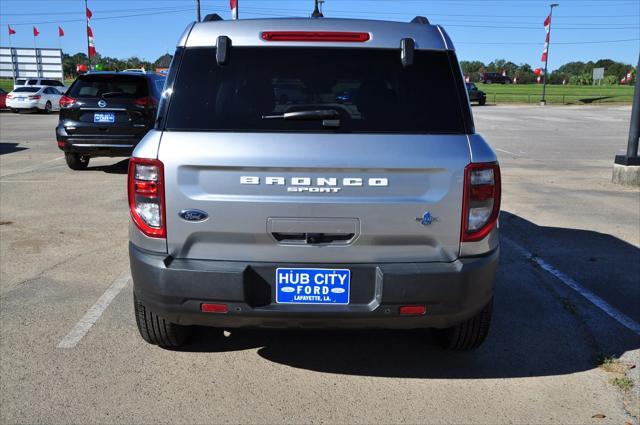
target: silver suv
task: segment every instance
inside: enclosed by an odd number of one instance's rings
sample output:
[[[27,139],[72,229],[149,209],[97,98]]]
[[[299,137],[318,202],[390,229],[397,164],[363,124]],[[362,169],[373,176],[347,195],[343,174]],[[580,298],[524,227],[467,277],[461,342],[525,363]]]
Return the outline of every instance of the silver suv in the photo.
[[[223,21],[211,16],[205,22],[189,25],[179,41],[159,106],[156,125],[136,147],[129,167],[130,258],[134,287],[136,320],[142,336],[147,342],[170,348],[185,344],[191,325],[205,325],[220,328],[250,327],[438,329],[445,346],[459,351],[478,347],[486,337],[490,321],[499,248],[497,222],[500,203],[500,172],[495,153],[475,130],[465,86],[452,42],[444,30],[419,16],[410,23],[320,18]]]

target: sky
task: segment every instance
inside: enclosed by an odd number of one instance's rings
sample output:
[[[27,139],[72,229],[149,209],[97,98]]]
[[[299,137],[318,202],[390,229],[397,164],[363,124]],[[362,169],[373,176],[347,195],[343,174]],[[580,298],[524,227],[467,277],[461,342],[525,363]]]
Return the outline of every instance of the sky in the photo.
[[[418,14],[445,28],[454,42],[460,60],[478,60],[488,63],[495,59],[506,59],[518,64],[528,63],[534,67],[539,66],[545,35],[543,22],[549,12],[550,1],[530,0],[325,0],[322,10],[327,17],[362,18],[381,20],[408,21]],[[550,70],[570,61],[586,61],[607,58],[635,65],[638,61],[640,46],[640,0],[556,0],[559,6],[554,9],[549,60]],[[93,15],[91,23],[98,52],[104,56],[124,58],[134,56],[153,61],[165,53],[172,53],[178,38],[188,23],[194,20],[196,0],[87,0]],[[11,38],[12,47],[34,47],[32,25],[36,25],[40,33],[36,40],[38,47],[61,47],[65,53],[86,52],[84,13],[84,0],[0,0],[0,45],[9,45],[7,24],[17,32]],[[308,17],[313,7],[313,0],[238,0],[240,18]],[[218,13],[225,19],[230,19],[229,0],[201,0],[202,14]],[[64,29],[65,37],[58,37],[58,24]]]

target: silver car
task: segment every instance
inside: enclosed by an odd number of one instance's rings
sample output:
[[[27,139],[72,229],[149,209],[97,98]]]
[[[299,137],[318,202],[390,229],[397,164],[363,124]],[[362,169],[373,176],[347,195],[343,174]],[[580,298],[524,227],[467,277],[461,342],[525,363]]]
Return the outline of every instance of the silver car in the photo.
[[[223,21],[215,16],[189,26],[180,39],[161,98],[156,125],[136,147],[129,167],[130,253],[137,325],[144,340],[167,348],[185,344],[192,324],[224,328],[246,327],[438,329],[446,348],[466,350],[480,346],[488,333],[499,253],[497,221],[500,207],[500,170],[494,152],[475,129],[466,89],[452,42],[443,28],[419,16],[409,23],[320,18]]]

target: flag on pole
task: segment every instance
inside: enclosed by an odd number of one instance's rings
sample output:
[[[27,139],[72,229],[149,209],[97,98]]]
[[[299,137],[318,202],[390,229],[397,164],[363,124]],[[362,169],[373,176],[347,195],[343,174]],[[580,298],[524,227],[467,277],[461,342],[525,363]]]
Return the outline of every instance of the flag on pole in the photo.
[[[16,34],[16,31],[9,26],[11,25],[8,25],[8,33],[9,35],[13,35]]]
[[[551,15],[548,15],[544,22],[544,25],[546,33],[546,37],[544,49],[541,58],[542,62],[546,62],[547,60],[550,35],[550,33]]]
[[[86,15],[87,19],[91,19],[92,17],[92,13],[88,7],[86,9]]]
[[[232,17],[234,20],[238,19],[238,0],[230,0],[230,5]]]
[[[93,33],[91,28],[89,24],[87,24],[87,28],[88,46],[88,53],[90,58],[94,57],[96,55],[96,51],[95,46]]]
[[[40,33],[39,32],[36,26],[33,26],[33,36],[35,37],[39,36]]]
[[[60,26],[58,26],[58,33],[59,37],[63,37],[65,34],[63,28]]]

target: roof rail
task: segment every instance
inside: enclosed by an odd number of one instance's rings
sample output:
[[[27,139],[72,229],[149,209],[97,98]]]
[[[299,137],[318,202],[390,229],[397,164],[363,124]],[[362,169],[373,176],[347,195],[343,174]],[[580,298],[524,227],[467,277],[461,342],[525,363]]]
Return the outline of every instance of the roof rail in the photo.
[[[208,14],[204,17],[203,22],[209,22],[218,21],[222,21],[223,19],[221,16],[215,13],[211,14]]]
[[[423,16],[415,16],[411,21],[411,23],[425,24],[428,25],[430,24],[429,19]]]

